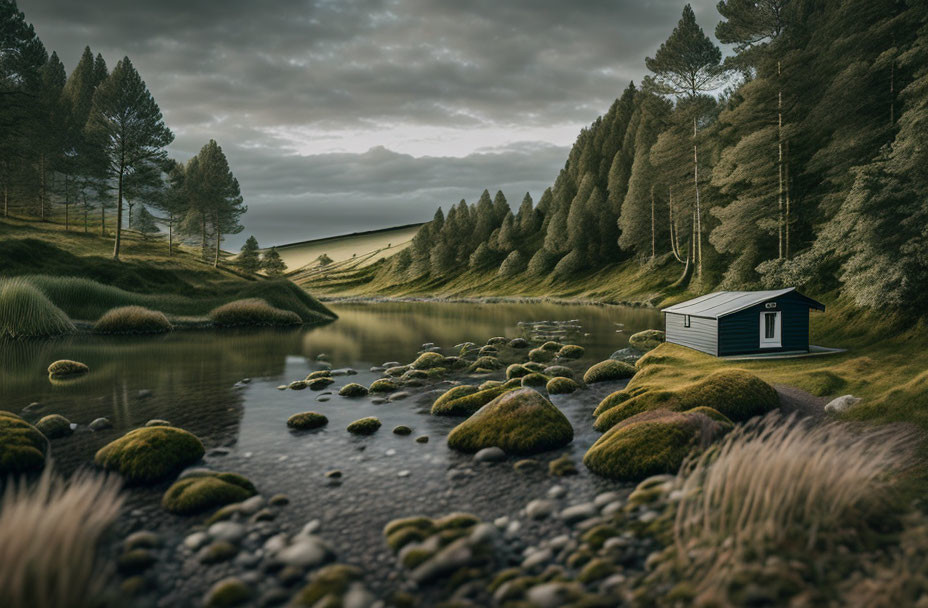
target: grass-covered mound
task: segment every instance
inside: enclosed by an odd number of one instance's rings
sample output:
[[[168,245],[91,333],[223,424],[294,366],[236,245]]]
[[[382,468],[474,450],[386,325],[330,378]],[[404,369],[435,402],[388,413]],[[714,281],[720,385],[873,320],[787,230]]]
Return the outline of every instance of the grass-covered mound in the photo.
[[[639,394],[626,398],[629,393],[609,395],[603,402],[616,402],[611,407],[605,408],[597,417],[594,427],[602,433],[622,420],[643,412],[658,409],[685,411],[701,406],[709,406],[735,422],[742,422],[759,415],[765,414],[779,407],[779,399],[776,390],[756,376],[745,371],[729,369],[718,371],[701,380],[669,390],[640,390]]]
[[[359,419],[349,424],[346,429],[350,433],[362,435],[370,435],[377,431],[381,426],[381,421],[377,418],[372,416]]]
[[[565,394],[572,393],[579,389],[580,387],[578,383],[571,379],[566,377],[554,377],[549,380],[546,385],[546,390],[550,395],[559,394]]]
[[[5,411],[0,411],[0,479],[4,479],[8,476],[41,470],[44,466],[48,447],[48,441],[45,436],[32,425],[16,415]]]
[[[184,468],[198,461],[204,455],[204,447],[200,440],[193,434],[181,429],[165,426],[153,426],[136,429],[117,439],[98,450],[94,460],[96,464],[107,470],[118,472],[131,483],[152,483],[170,478]]]
[[[35,426],[39,431],[49,439],[55,439],[71,435],[73,431],[69,420],[63,416],[58,414],[51,414],[45,416],[38,420]]]
[[[448,436],[448,447],[471,454],[487,447],[499,447],[509,454],[528,455],[562,447],[573,440],[573,429],[569,421],[560,410],[534,389],[518,389],[506,392],[490,402],[452,430]]]
[[[89,367],[85,364],[81,362],[70,360],[58,360],[49,365],[47,371],[50,378],[61,378],[81,375],[89,372]]]
[[[93,333],[108,334],[144,334],[165,333],[173,330],[173,325],[162,312],[139,306],[126,306],[113,309],[104,314],[94,325]]]
[[[325,415],[315,412],[303,412],[292,415],[288,418],[287,423],[288,427],[295,430],[310,430],[319,428],[328,424],[328,420]]]
[[[648,329],[634,334],[629,337],[629,344],[634,348],[641,351],[650,351],[661,345],[665,339],[665,331],[653,329]]]
[[[636,368],[627,362],[610,359],[592,365],[583,376],[583,381],[587,384],[591,384],[606,381],[612,381],[630,378],[636,374]]]
[[[215,326],[224,328],[233,327],[278,327],[293,326],[302,324],[302,319],[295,312],[278,309],[272,306],[262,298],[248,298],[250,299],[237,300],[213,309],[208,315]]]
[[[169,512],[181,515],[191,515],[220,507],[229,504],[243,501],[257,493],[255,486],[244,476],[233,473],[217,473],[204,471],[184,477],[171,485],[162,497],[162,507]]]
[[[15,339],[57,336],[74,332],[75,328],[66,313],[59,308],[35,286],[23,279],[16,278],[0,280],[0,338],[10,338]]]
[[[676,473],[683,461],[694,447],[707,444],[725,431],[723,424],[699,412],[672,412],[668,410],[655,410],[645,412],[616,424],[593,444],[584,456],[583,462],[594,473],[616,480],[627,481],[638,481],[654,475]]]
[[[431,415],[452,416],[469,416],[494,399],[513,388],[502,384],[498,384],[482,390],[472,391],[473,386],[466,389],[462,386],[452,388],[436,400],[431,409]]]

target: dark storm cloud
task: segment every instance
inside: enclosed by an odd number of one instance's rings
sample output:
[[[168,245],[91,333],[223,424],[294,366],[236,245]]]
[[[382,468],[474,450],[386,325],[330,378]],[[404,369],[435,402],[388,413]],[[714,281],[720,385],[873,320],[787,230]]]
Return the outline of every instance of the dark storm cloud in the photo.
[[[129,55],[153,92],[178,139],[171,152],[182,158],[213,137],[225,147],[250,203],[249,230],[256,220],[258,205],[318,192],[310,180],[321,157],[292,158],[292,140],[274,140],[289,129],[334,133],[370,131],[363,141],[376,146],[376,131],[397,126],[508,130],[514,127],[586,124],[602,113],[627,84],[642,77],[644,55],[651,53],[677,22],[683,5],[677,0],[593,0],[570,2],[559,0],[227,0],[95,1],[25,0],[20,5],[50,49],[56,49],[71,70],[85,44],[104,54],[111,67],[122,55]],[[524,182],[522,157],[510,151],[498,154],[493,168],[511,169],[507,179]],[[700,0],[693,5],[700,21],[710,34],[717,20],[713,0]],[[562,158],[532,165],[534,175],[548,162],[533,191],[554,179]],[[494,180],[485,177],[468,184],[473,191]],[[381,200],[373,189],[354,201]],[[359,161],[358,171],[379,171],[372,163]],[[367,175],[357,175],[359,183],[378,184]],[[391,224],[391,216],[378,208],[374,212]],[[260,178],[268,173],[281,176],[275,181]],[[469,172],[467,162],[459,161],[461,173]],[[402,182],[416,187],[412,174]],[[312,151],[311,139],[300,149]],[[446,158],[442,166],[457,164]],[[285,177],[280,167],[291,168]]]

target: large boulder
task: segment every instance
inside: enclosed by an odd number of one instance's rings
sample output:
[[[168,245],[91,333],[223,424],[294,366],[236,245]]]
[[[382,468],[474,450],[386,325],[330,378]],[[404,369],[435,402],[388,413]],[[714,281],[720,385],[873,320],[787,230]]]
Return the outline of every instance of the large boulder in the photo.
[[[95,455],[95,463],[107,470],[118,472],[131,483],[151,483],[171,478],[186,467],[200,460],[204,453],[204,447],[200,440],[193,434],[181,429],[165,426],[151,426],[133,430],[103,447]]]
[[[620,380],[630,378],[637,372],[636,368],[627,362],[608,359],[591,366],[586,372],[583,377],[583,381],[587,384],[591,384],[599,382]]]
[[[222,473],[204,471],[188,475],[172,484],[162,497],[162,505],[165,510],[176,514],[187,515],[199,513],[233,503],[240,502],[256,494],[257,490],[247,478],[234,473]]]
[[[740,370],[720,370],[699,381],[688,384],[675,389],[663,390],[638,388],[631,391],[619,391],[606,397],[597,409],[600,413],[593,426],[598,430],[604,432],[619,422],[642,412],[659,409],[665,409],[679,412],[702,406],[713,408],[734,422],[743,422],[756,416],[763,415],[779,407],[779,397],[771,386],[753,374]],[[616,402],[610,407],[606,407],[612,402]],[[634,396],[628,396],[638,391]]]
[[[629,344],[633,347],[641,351],[649,351],[661,345],[665,339],[665,331],[653,329],[648,329],[631,335],[629,339]]]
[[[40,470],[44,467],[48,445],[48,439],[33,426],[18,416],[9,412],[0,411],[0,479],[4,479],[9,475],[21,474]]]
[[[616,424],[597,440],[584,456],[583,463],[594,473],[612,479],[623,481],[638,481],[654,475],[676,473],[687,455],[695,448],[707,445],[731,427],[730,423],[726,425],[717,412],[709,416],[703,411],[677,412],[661,409],[642,413]]]
[[[507,454],[523,455],[534,454],[561,447],[571,442],[573,438],[573,428],[564,414],[546,398],[533,389],[519,389],[506,392],[485,405],[448,434],[448,447],[471,454],[487,447],[501,447]]]

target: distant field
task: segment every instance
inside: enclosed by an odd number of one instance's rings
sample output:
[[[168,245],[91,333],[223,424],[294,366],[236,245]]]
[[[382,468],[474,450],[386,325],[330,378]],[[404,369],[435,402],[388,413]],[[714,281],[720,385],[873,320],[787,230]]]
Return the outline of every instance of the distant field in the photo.
[[[354,267],[362,267],[394,254],[407,247],[421,224],[411,224],[385,229],[356,233],[277,246],[277,250],[286,264],[289,272],[301,270],[308,271],[317,267],[317,259],[325,253],[335,263],[331,266],[342,266],[349,264]]]

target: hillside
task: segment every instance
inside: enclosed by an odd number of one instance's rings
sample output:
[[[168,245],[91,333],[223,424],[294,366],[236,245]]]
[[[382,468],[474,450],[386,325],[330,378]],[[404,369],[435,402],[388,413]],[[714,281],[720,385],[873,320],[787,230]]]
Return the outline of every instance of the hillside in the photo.
[[[360,268],[396,254],[409,246],[412,238],[423,224],[419,223],[304,241],[277,246],[276,249],[291,273],[299,272],[299,277],[311,273],[319,267],[318,260],[323,254],[333,261],[326,270],[345,267]]]

